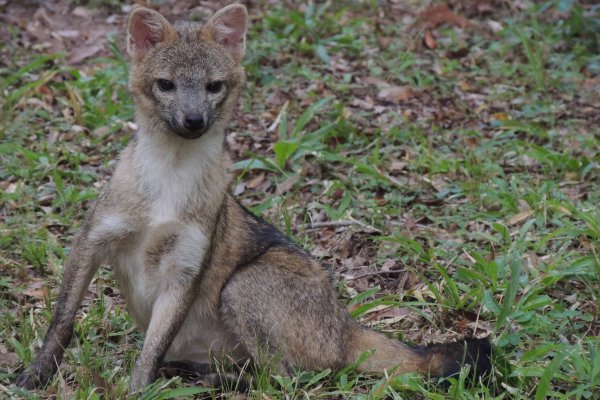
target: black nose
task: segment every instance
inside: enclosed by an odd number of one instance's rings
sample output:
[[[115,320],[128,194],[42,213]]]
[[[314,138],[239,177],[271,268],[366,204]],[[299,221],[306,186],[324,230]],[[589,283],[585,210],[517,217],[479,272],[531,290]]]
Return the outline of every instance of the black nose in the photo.
[[[192,114],[185,115],[183,124],[185,128],[191,131],[197,131],[203,129],[205,125],[205,121],[203,115],[199,114],[192,113]]]

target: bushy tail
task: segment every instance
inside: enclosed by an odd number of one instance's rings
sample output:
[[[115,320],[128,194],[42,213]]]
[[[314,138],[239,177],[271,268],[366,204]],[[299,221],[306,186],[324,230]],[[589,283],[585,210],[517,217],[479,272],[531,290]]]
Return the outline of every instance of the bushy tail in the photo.
[[[470,364],[470,377],[473,381],[477,382],[481,376],[489,374],[493,368],[491,360],[492,347],[488,337],[482,339],[466,339],[455,342],[440,344],[434,344],[417,349],[423,353],[430,367],[431,375],[438,377],[451,377],[459,374],[462,366]]]
[[[467,339],[455,342],[442,344],[434,344],[426,346],[410,346],[370,330],[363,329],[354,335],[353,347],[355,350],[348,355],[355,358],[349,362],[354,361],[363,352],[374,349],[374,353],[359,366],[359,370],[365,372],[383,372],[383,370],[393,371],[398,374],[410,372],[416,372],[435,377],[450,377],[458,374],[463,366],[467,364],[471,365],[470,372],[470,379],[476,382],[480,377],[488,374],[492,369],[491,357],[492,347],[488,338],[480,339]]]

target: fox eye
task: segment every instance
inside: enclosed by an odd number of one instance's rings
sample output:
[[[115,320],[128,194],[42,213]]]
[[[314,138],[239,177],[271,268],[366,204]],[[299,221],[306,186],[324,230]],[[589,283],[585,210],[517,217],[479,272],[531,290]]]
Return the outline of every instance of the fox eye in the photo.
[[[164,79],[158,79],[157,82],[157,84],[160,90],[163,91],[170,91],[174,89],[175,87],[174,83],[168,80]]]
[[[221,91],[223,84],[223,82],[221,81],[215,81],[208,83],[206,86],[207,91],[208,91],[212,93],[217,93]]]

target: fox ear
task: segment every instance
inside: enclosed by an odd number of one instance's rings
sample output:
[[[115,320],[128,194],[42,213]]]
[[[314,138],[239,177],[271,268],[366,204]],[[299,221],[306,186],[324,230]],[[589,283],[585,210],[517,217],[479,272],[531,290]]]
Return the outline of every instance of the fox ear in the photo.
[[[204,26],[201,32],[202,39],[212,40],[223,46],[230,54],[237,63],[243,59],[245,51],[245,39],[247,28],[248,16],[246,7],[240,4],[232,4],[223,8],[215,13]]]
[[[158,43],[166,41],[174,38],[176,34],[170,23],[160,14],[153,10],[143,7],[139,7],[133,9],[128,18],[127,33],[127,51],[136,61],[140,61],[148,50],[155,46]]]

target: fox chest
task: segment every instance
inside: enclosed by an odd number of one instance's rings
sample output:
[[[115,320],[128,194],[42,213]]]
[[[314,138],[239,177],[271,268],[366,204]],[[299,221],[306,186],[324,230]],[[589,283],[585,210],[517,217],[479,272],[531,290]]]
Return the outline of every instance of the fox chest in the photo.
[[[113,235],[113,240],[106,239],[105,258],[113,269],[120,288],[127,302],[129,311],[140,328],[146,330],[151,319],[153,305],[159,295],[171,291],[177,291],[195,278],[201,269],[207,251],[209,240],[207,235],[200,227],[171,218],[164,214],[156,213],[153,217],[142,220],[113,215],[103,218],[100,224],[100,233],[108,236]]]

